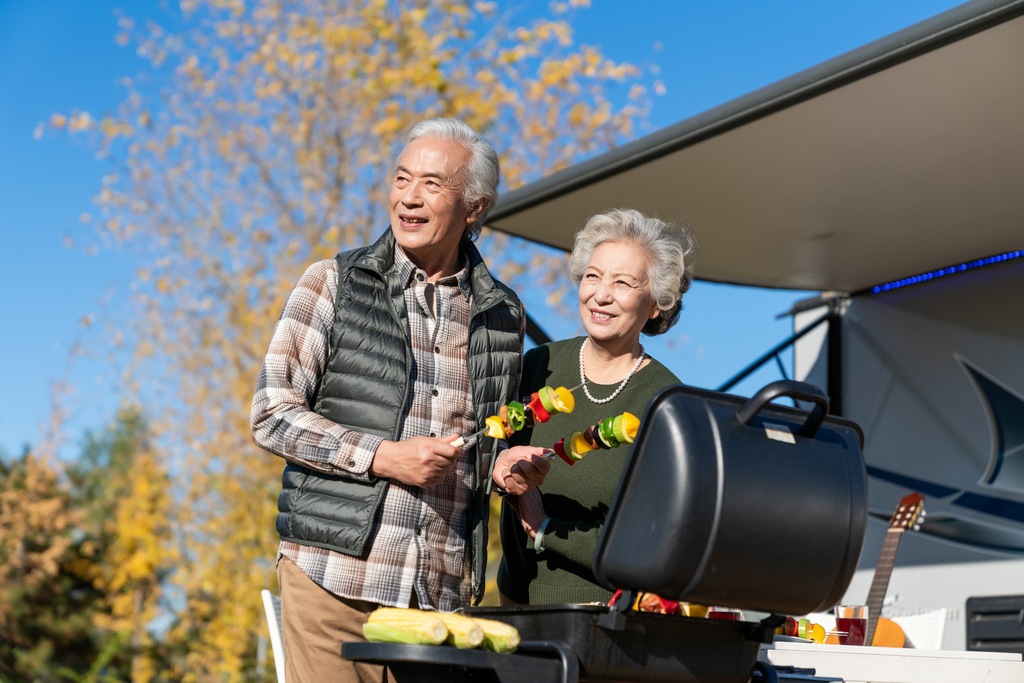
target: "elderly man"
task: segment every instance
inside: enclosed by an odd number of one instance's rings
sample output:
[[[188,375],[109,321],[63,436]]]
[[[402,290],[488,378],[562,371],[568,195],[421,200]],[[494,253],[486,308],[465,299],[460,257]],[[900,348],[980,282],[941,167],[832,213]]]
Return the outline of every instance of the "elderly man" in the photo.
[[[472,241],[496,200],[499,175],[498,158],[492,146],[462,121],[435,118],[415,126],[397,163],[390,192],[390,228],[373,244],[309,266],[291,294],[274,332],[260,375],[251,411],[251,432],[257,445],[286,459],[276,527],[281,537],[277,567],[282,596],[282,622],[288,683],[299,683],[326,674],[344,680],[382,680],[382,668],[340,660],[340,643],[360,639],[367,614],[379,605],[454,610],[482,592],[482,536],[470,531],[486,527],[487,499],[481,494],[488,478],[510,493],[521,494],[540,483],[550,467],[540,448],[518,447],[505,452],[489,473],[478,449],[453,447],[452,442],[483,427],[485,418],[516,396],[520,374],[526,313],[513,292],[491,277]]]

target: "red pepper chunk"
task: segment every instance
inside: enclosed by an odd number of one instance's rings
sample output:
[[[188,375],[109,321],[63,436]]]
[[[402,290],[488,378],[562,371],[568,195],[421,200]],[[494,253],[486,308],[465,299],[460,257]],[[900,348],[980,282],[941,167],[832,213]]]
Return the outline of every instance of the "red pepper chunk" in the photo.
[[[564,447],[564,438],[561,438],[555,445],[554,443],[553,449],[558,456],[569,465],[572,466],[575,461],[570,457],[566,453]]]
[[[531,400],[529,404],[534,414],[536,421],[540,423],[544,423],[550,420],[550,415],[541,403],[538,392],[534,392],[531,396]]]

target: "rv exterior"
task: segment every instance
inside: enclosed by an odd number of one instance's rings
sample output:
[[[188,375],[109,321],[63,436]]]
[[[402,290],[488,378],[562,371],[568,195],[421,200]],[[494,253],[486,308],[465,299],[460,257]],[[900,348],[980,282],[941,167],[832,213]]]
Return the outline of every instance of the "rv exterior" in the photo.
[[[696,277],[714,282],[825,292],[830,306],[795,313],[795,332],[831,310],[831,318],[795,343],[796,376],[828,389],[837,412],[863,427],[872,518],[857,574],[844,600],[864,603],[888,522],[900,498],[915,490],[924,495],[927,515],[919,531],[904,533],[883,614],[898,616],[946,608],[945,649],[965,649],[965,600],[974,596],[1024,594],[1024,252],[1024,124],[1024,2],[976,0],[847,54],[503,196],[488,222],[493,228],[563,249],[571,248],[573,229],[594,213],[623,205],[666,218],[687,215],[702,246]]]
[[[900,499],[912,490],[924,495],[927,515],[918,533],[904,533],[882,615],[896,617],[947,609],[943,649],[966,649],[965,603],[971,596],[1024,595],[1024,254],[1020,256],[878,294],[872,292],[849,298],[843,318],[840,343],[843,375],[843,413],[862,427],[865,435],[864,453],[869,477],[869,502],[871,517],[858,571],[843,602],[864,603],[889,521]],[[828,386],[828,333],[824,326],[796,342],[796,377],[821,386]],[[795,316],[797,328],[825,311],[810,310]]]

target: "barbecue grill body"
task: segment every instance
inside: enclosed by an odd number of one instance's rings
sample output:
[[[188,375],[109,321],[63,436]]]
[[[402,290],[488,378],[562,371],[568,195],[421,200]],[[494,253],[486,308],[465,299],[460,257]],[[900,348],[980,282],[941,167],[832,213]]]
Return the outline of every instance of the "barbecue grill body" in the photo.
[[[867,519],[866,473],[861,452],[862,434],[854,422],[828,417],[812,437],[798,435],[809,414],[769,403],[744,424],[736,415],[747,399],[678,385],[664,390],[648,404],[593,559],[594,574],[605,587],[640,589],[671,599],[788,614],[801,614],[828,609],[840,601],[854,573],[862,549]],[[781,440],[788,433],[793,443]]]
[[[563,604],[512,607],[477,607],[466,610],[470,616],[500,620],[516,627],[525,639],[559,641],[574,651],[580,663],[579,681],[656,681],[680,683],[747,683],[761,647],[757,623],[701,619],[646,613],[629,612],[616,627],[601,623],[603,618],[610,614],[607,606]]]

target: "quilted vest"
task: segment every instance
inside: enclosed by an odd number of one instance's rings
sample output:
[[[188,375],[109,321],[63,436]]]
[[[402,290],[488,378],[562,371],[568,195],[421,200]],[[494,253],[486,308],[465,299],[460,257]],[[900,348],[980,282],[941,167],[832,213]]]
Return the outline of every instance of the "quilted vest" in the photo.
[[[411,352],[403,289],[394,264],[395,241],[390,227],[375,244],[339,254],[335,314],[327,362],[313,410],[344,427],[397,441],[403,409],[410,389]],[[341,476],[331,476],[289,463],[283,473],[276,528],[282,540],[325,548],[348,555],[361,556],[389,482],[386,478],[365,482]],[[512,290],[492,279],[477,249],[465,239],[460,247],[469,259],[471,304],[467,360],[476,423],[481,430],[487,416],[498,414],[500,406],[512,400],[522,344],[520,333],[522,306]],[[487,537],[488,497],[491,459],[474,449],[474,473],[475,498],[470,523],[474,598],[482,596]],[[478,439],[488,445],[491,439]]]

